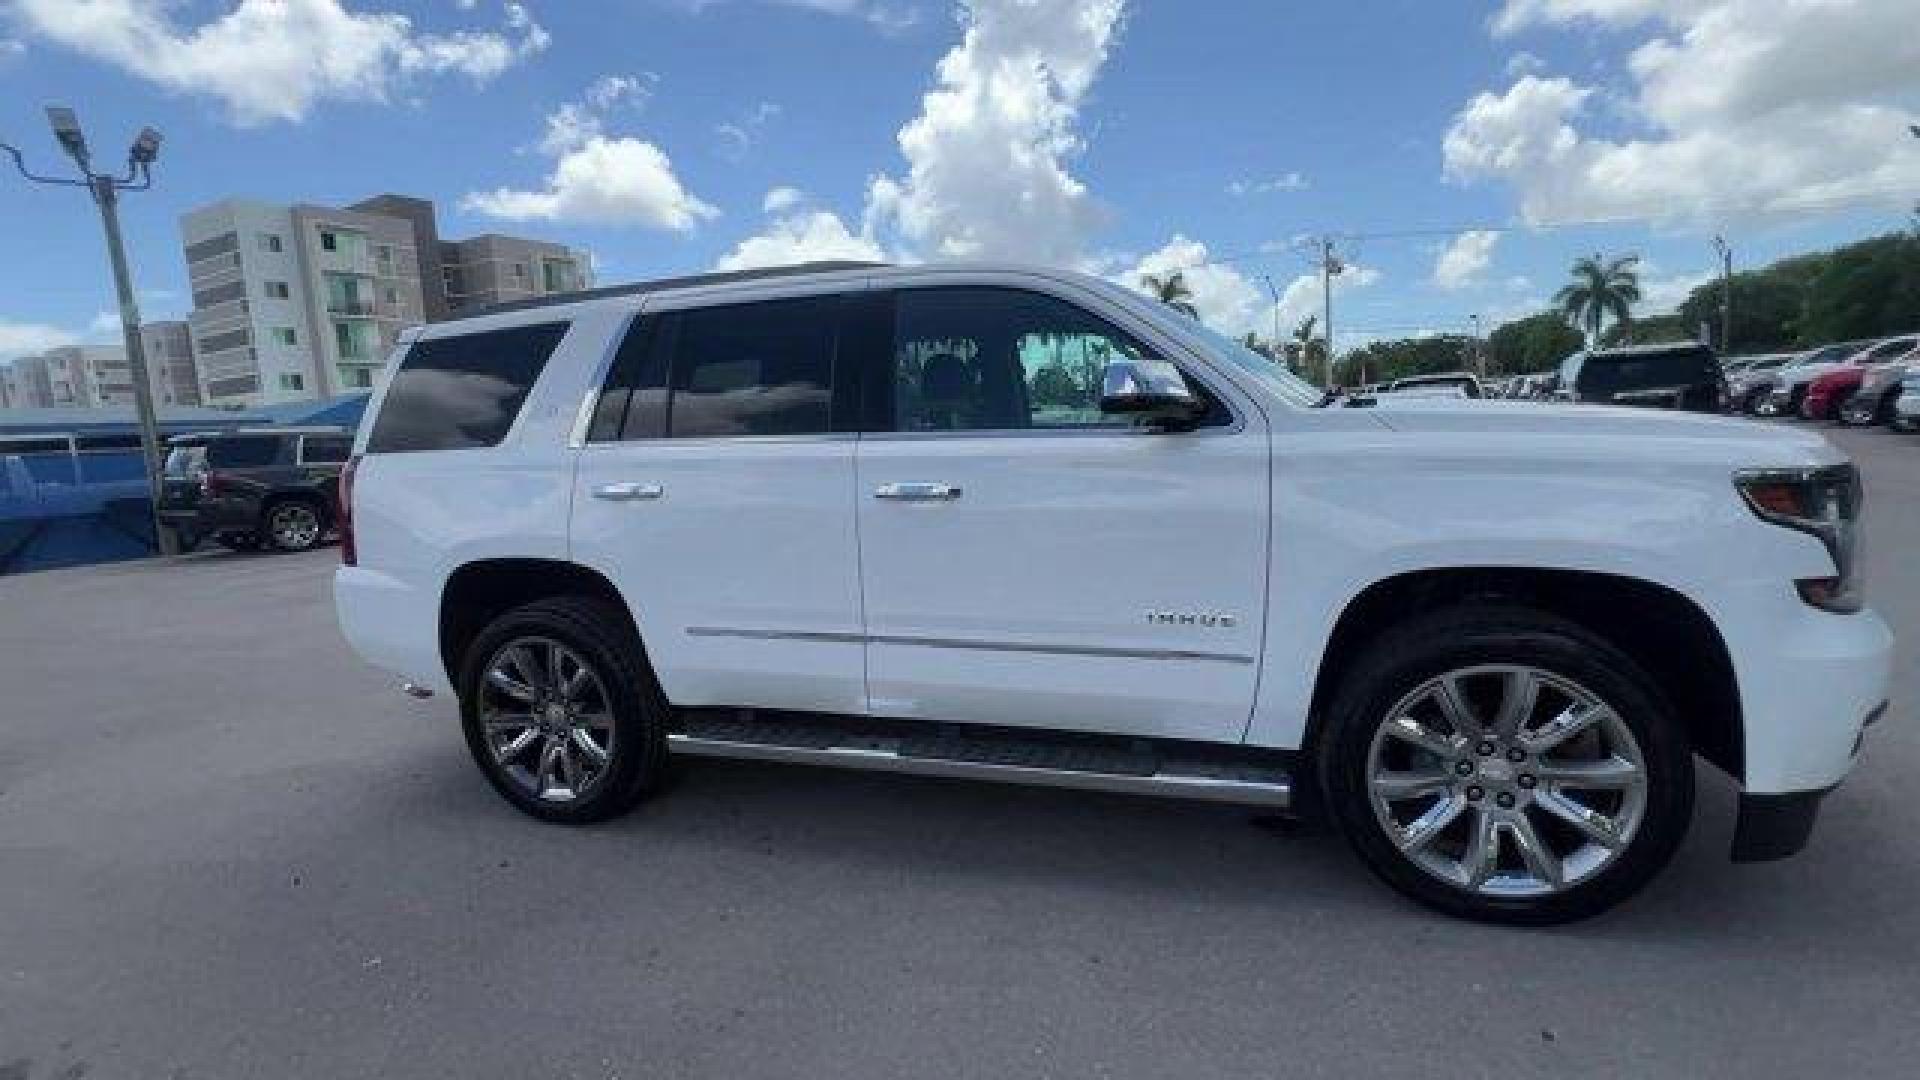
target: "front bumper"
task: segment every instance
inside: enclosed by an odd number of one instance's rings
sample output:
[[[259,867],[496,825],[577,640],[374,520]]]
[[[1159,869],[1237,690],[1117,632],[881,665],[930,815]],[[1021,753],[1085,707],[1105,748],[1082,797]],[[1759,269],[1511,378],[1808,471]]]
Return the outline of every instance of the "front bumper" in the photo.
[[[1737,864],[1781,860],[1795,855],[1807,846],[1823,800],[1834,788],[1778,793],[1743,792],[1740,797],[1731,857]],[[1884,716],[1888,704],[1883,702],[1868,714],[1854,742],[1856,758],[1866,730]]]

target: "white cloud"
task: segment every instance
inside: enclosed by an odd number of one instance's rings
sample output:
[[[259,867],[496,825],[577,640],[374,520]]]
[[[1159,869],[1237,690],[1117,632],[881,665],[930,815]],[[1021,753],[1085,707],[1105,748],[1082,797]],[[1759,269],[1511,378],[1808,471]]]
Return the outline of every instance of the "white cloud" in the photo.
[[[462,208],[507,220],[536,219],[638,225],[684,233],[719,214],[719,210],[688,191],[676,175],[666,154],[653,144],[636,138],[595,135],[559,156],[544,187],[537,190],[504,188],[468,194],[461,202]]]
[[[26,51],[26,46],[24,42],[13,38],[0,37],[0,65],[4,65],[10,61],[24,55]]]
[[[715,132],[721,139],[720,152],[723,157],[736,162],[742,160],[759,140],[760,135],[766,125],[781,114],[782,107],[775,102],[763,101],[734,121],[716,125]]]
[[[963,0],[963,38],[937,64],[937,86],[923,96],[920,113],[899,131],[898,142],[907,165],[905,176],[877,175],[869,182],[857,232],[829,212],[780,218],[764,236],[748,238],[725,262],[815,250],[870,257],[890,251],[894,260],[1007,258],[1058,265],[1085,265],[1087,241],[1102,216],[1085,185],[1068,171],[1068,162],[1082,148],[1075,127],[1083,100],[1105,61],[1126,0]],[[859,6],[821,0],[824,9]]]
[[[1447,174],[1456,179],[1492,178],[1510,182],[1520,195],[1522,213],[1533,222],[1797,213],[1870,202],[1903,203],[1920,185],[1920,156],[1901,135],[1920,118],[1920,33],[1915,33],[1913,0],[1510,0],[1493,22],[1497,33],[1592,22],[1625,28],[1645,26],[1646,39],[1627,56],[1632,89],[1625,102],[1630,133],[1610,138],[1584,133],[1577,124],[1594,87],[1528,75],[1503,92],[1477,95],[1456,117],[1444,143]]]
[[[965,0],[963,38],[937,65],[937,86],[924,96],[920,114],[901,130],[897,139],[908,166],[904,177],[880,176],[869,187],[869,215],[926,255],[948,258],[1017,258],[1062,265],[1076,263],[1101,216],[1085,185],[1066,166],[1082,145],[1075,128],[1082,101],[1104,64],[1125,3],[1121,0]]]
[[[1307,189],[1310,185],[1306,177],[1300,171],[1291,171],[1275,178],[1261,181],[1234,180],[1229,183],[1226,189],[1229,194],[1239,197],[1255,194],[1265,194],[1284,191],[1298,191]]]
[[[852,233],[837,215],[826,211],[811,211],[782,216],[768,229],[743,241],[716,265],[716,270],[727,271],[827,260],[885,261],[884,253],[871,237]],[[786,187],[769,194],[769,208],[774,202],[773,195],[794,190]]]
[[[1221,332],[1236,336],[1252,331],[1263,337],[1272,337],[1275,306],[1264,286],[1230,265],[1210,262],[1207,245],[1177,234],[1166,245],[1139,260],[1132,269],[1115,280],[1141,291],[1140,278],[1147,273],[1162,276],[1177,271],[1181,273],[1203,322]],[[1317,273],[1304,273],[1290,280],[1280,291],[1278,309],[1283,335],[1288,335],[1307,316],[1319,316],[1323,311],[1321,280]],[[1378,283],[1380,272],[1370,267],[1350,266],[1333,280],[1336,305],[1341,295]],[[1343,348],[1353,345],[1346,334],[1338,334],[1338,313],[1336,309],[1336,332]]]
[[[1688,273],[1664,274],[1655,265],[1643,262],[1639,268],[1641,272],[1640,283],[1642,298],[1635,313],[1638,318],[1673,313],[1695,289],[1715,279],[1717,275],[1711,269]]]
[[[1524,50],[1511,55],[1506,64],[1506,71],[1509,76],[1516,78],[1541,73],[1546,69],[1547,65],[1543,59],[1532,53]]]
[[[76,336],[65,330],[45,324],[13,321],[0,316],[0,361],[73,344],[77,341]]]
[[[1479,283],[1482,275],[1491,264],[1493,253],[1499,239],[1498,232],[1483,230],[1472,230],[1460,234],[1441,251],[1433,270],[1433,282],[1441,288],[1451,290],[1462,289]]]
[[[771,214],[781,214],[797,208],[806,201],[805,193],[791,186],[780,186],[769,190],[763,200],[763,212]]]
[[[390,12],[351,12],[338,0],[241,0],[224,14],[193,26],[176,22],[181,6],[168,0],[13,0],[17,21],[23,30],[80,52],[172,91],[209,95],[223,102],[235,123],[246,125],[301,120],[322,100],[386,101],[397,86],[413,76],[460,74],[482,84],[547,47],[551,38],[521,3],[503,4],[505,27],[500,31],[462,30],[445,34],[417,33],[408,17]]]
[[[580,100],[563,103],[545,118],[543,136],[536,148],[542,153],[557,156],[580,147],[593,138],[603,135],[608,115],[617,109],[641,110],[650,101],[659,77],[655,73],[648,72],[637,75],[610,75],[601,77],[590,84]]]
[[[917,6],[893,0],[762,0],[775,6],[799,8],[827,14],[857,18],[885,32],[892,33],[910,28],[920,21],[920,12]],[[720,4],[724,0],[681,0],[682,5],[697,12]]]

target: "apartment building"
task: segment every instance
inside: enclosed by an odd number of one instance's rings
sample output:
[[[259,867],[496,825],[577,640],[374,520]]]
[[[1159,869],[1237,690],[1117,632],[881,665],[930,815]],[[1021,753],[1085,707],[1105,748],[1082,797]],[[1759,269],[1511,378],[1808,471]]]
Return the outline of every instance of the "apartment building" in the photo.
[[[27,407],[20,400],[20,391],[17,377],[10,362],[0,362],[0,409],[19,408]]]
[[[140,331],[154,403],[165,406],[198,406],[201,400],[188,323],[176,319],[144,323]],[[132,405],[134,401],[131,367],[122,341],[82,348],[82,353],[96,405]]]
[[[242,199],[226,200],[186,214],[180,222],[194,304],[189,321],[203,404],[236,407],[331,396],[368,387],[400,333],[406,328],[500,302],[587,287],[586,258],[560,245],[491,235],[448,244],[439,238],[432,202],[389,193],[341,208],[302,204],[283,206]]]
[[[11,364],[13,407],[26,408],[70,407],[90,407],[100,403],[81,348],[68,346],[16,358]]]

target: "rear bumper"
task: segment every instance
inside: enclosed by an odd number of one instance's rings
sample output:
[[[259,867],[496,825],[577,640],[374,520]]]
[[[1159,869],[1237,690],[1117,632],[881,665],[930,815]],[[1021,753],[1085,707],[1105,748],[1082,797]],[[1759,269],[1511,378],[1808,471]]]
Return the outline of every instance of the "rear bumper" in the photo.
[[[393,576],[356,565],[337,568],[334,580],[335,613],[347,642],[364,660],[424,689],[449,693],[452,689],[439,654],[438,595],[431,596]]]

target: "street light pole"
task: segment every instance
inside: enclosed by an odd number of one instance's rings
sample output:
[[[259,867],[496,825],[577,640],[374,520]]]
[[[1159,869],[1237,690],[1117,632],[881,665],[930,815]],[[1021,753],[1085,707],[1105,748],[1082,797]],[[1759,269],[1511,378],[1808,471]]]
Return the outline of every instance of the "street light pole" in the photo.
[[[1280,305],[1281,295],[1270,274],[1262,274],[1263,280],[1272,300],[1272,316],[1273,326],[1272,347],[1275,361],[1284,366],[1284,348],[1281,338],[1281,322]]]
[[[1342,272],[1344,268],[1334,252],[1334,237],[1330,234],[1323,237],[1321,243],[1321,263],[1323,294],[1323,333],[1326,341],[1325,356],[1325,377],[1323,389],[1329,392],[1333,390],[1335,378],[1334,369],[1334,345],[1331,289],[1333,276]]]
[[[47,114],[57,140],[79,169],[81,180],[44,176],[29,172],[18,149],[0,141],[0,150],[10,155],[22,176],[35,183],[87,187],[101,215],[116,292],[124,342],[133,386],[156,548],[163,557],[178,554],[177,542],[160,517],[163,466],[155,407],[140,330],[140,317],[125,253],[117,209],[119,192],[145,190],[151,186],[150,168],[157,157],[161,136],[153,128],[144,128],[129,151],[126,173],[121,177],[93,172],[85,139],[72,108],[48,106]]]

